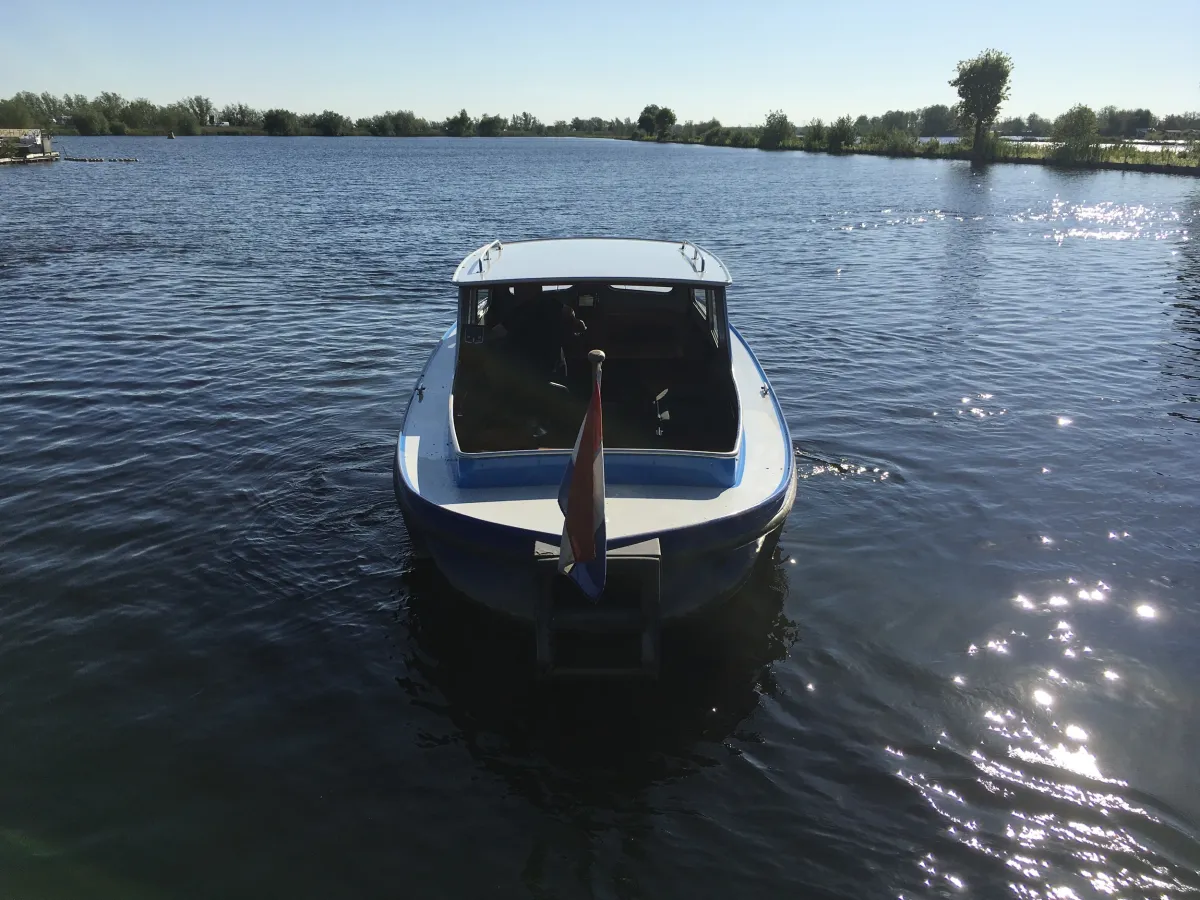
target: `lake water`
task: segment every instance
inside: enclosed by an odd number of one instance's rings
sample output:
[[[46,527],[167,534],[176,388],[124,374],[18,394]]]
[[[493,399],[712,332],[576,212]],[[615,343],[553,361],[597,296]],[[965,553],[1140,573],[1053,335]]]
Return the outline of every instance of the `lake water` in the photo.
[[[1178,897],[1200,889],[1200,181],[1178,177],[908,160],[577,140],[75,139],[60,141],[71,155],[139,157],[140,163],[5,167],[0,185],[0,893],[11,898],[514,897]],[[536,689],[523,662],[531,646],[462,605],[411,554],[390,484],[393,444],[415,376],[455,310],[448,278],[461,256],[489,240],[585,233],[690,238],[719,254],[735,274],[730,311],[770,373],[792,428],[803,479],[777,560],[722,617],[669,646],[668,672],[655,688]]]

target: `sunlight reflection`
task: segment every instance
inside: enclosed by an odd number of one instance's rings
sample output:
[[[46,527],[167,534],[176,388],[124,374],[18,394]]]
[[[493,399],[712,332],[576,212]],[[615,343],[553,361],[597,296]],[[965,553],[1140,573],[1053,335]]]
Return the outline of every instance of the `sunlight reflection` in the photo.
[[[1153,619],[1157,617],[1157,612],[1155,608],[1149,604],[1144,603],[1136,606],[1136,613],[1138,617],[1145,619]]]
[[[1073,421],[1071,418],[1064,416],[1058,416],[1057,419],[1057,424],[1060,426],[1067,426],[1071,425]]]

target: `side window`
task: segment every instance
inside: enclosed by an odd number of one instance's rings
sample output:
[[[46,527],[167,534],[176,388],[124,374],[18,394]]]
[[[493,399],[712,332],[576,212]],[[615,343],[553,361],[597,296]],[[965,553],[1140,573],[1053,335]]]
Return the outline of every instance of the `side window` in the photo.
[[[693,289],[693,304],[695,308],[702,320],[707,320],[709,316],[709,307],[707,297],[708,292],[703,289]]]
[[[463,289],[460,302],[460,322],[462,339],[465,344],[482,344],[484,340],[484,327],[483,323],[489,309],[490,297],[490,289]]]
[[[722,331],[720,310],[717,303],[717,292],[713,289],[706,289],[706,296],[707,318],[709,324],[710,332],[715,346],[719,347],[722,345],[721,332]]]

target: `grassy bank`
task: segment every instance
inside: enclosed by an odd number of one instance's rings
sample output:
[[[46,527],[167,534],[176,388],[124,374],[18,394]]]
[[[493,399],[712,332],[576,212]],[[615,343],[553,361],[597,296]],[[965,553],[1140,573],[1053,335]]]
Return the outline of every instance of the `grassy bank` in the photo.
[[[969,144],[963,141],[943,142],[935,138],[922,142],[907,133],[899,132],[850,140],[831,149],[829,142],[800,138],[782,141],[768,152],[814,152],[832,155],[869,155],[896,158],[947,159],[994,163],[1022,163],[1085,170],[1117,170],[1200,176],[1200,144],[1182,145],[1177,149],[1144,150],[1132,142],[1122,142],[1107,146],[1090,142],[1075,146],[1065,143],[1035,143],[990,139],[981,159],[977,159]],[[714,144],[720,146],[764,149],[759,143],[747,139],[743,141]],[[714,145],[713,141],[669,139],[669,143]]]
[[[1181,147],[1177,150],[1164,149],[1149,151],[1140,149],[1132,143],[1120,143],[1107,147],[1094,144],[1075,146],[1069,144],[1035,143],[992,140],[979,162],[990,163],[1022,163],[1074,169],[1135,171],[1200,176],[1200,155],[1195,148]],[[942,143],[934,139],[922,144],[904,136],[896,138],[861,142],[841,152],[904,158],[916,158],[973,160],[975,156],[970,148],[958,143]]]

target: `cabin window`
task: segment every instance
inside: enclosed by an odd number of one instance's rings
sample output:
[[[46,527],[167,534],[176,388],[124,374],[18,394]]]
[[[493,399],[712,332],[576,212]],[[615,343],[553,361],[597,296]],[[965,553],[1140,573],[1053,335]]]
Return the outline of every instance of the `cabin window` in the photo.
[[[490,307],[491,293],[489,289],[476,289],[469,292],[464,311],[464,318],[463,325],[481,325],[485,323],[487,314]]]
[[[692,292],[693,305],[698,315],[707,325],[711,339],[716,347],[721,347],[722,318],[717,300],[717,291],[713,289],[704,289],[696,288]]]
[[[717,299],[717,291],[713,289],[706,289],[707,319],[711,335],[715,346],[720,347],[722,343],[722,320],[721,311]]]

